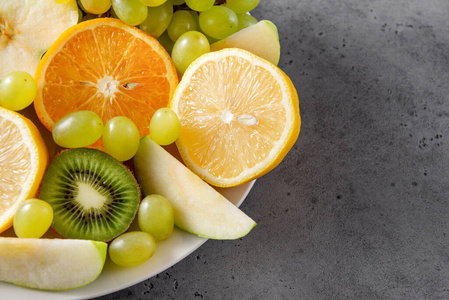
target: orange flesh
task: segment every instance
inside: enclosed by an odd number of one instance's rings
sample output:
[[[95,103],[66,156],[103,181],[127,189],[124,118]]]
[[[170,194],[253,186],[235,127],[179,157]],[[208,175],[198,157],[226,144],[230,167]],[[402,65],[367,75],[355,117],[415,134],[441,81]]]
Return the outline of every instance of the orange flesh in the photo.
[[[227,61],[210,62],[200,67],[201,71],[196,72],[190,80],[190,84],[184,89],[178,108],[181,122],[181,138],[191,160],[201,168],[206,169],[214,176],[218,178],[233,178],[247,169],[254,167],[266,157],[283,133],[279,128],[284,128],[287,121],[287,115],[284,105],[278,100],[283,98],[281,87],[268,71],[261,67],[255,66],[243,58],[230,56],[223,59]],[[197,99],[197,94],[202,99]],[[218,159],[212,160],[213,156]]]
[[[51,60],[45,72],[45,83],[42,89],[43,106],[53,123],[68,113],[81,110],[90,110],[96,112],[105,123],[114,116],[123,115],[128,117],[136,123],[141,136],[148,134],[148,124],[155,110],[167,104],[173,88],[167,78],[168,71],[166,65],[166,60],[157,53],[149,43],[120,28],[103,25],[81,31],[72,36],[54,56]],[[45,124],[50,127],[54,124]]]

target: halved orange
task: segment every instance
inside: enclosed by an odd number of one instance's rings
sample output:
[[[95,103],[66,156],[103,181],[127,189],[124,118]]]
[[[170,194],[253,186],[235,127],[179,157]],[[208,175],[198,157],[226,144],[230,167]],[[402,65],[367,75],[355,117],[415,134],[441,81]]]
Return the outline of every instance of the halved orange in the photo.
[[[288,76],[273,64],[245,50],[234,48],[230,48],[205,54],[193,62],[184,74],[169,105],[177,114],[181,123],[180,138],[175,142],[186,165],[199,176],[212,185],[223,187],[236,186],[264,175],[279,164],[295,143],[298,137],[301,123],[297,91]]]
[[[36,195],[49,160],[48,152],[45,144],[37,128],[31,121],[20,114],[1,107],[0,108],[0,233],[11,227],[14,214],[23,201]]]
[[[37,115],[45,127],[50,130],[55,122],[68,113],[81,110],[88,110],[96,112],[105,123],[114,116],[125,116],[131,119],[137,124],[141,137],[149,133],[149,122],[154,112],[159,108],[166,106],[173,93],[178,81],[176,70],[169,55],[156,39],[139,29],[112,18],[99,18],[79,23],[71,27],[63,33],[49,49],[42,59],[38,66],[35,77],[38,87],[38,94],[34,103]]]

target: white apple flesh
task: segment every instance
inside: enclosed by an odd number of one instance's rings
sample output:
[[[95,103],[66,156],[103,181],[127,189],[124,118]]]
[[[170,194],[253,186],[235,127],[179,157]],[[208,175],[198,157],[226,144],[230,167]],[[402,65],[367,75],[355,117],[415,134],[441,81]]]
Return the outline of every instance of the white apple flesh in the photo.
[[[67,290],[77,288],[85,285],[93,281],[98,277],[102,270],[106,259],[107,247],[106,243],[87,240],[55,239],[10,238],[0,238],[0,281],[10,282],[16,285],[32,288],[46,290]]]
[[[78,22],[78,11],[76,0],[70,0],[65,3],[59,4],[52,0],[34,0],[32,1],[0,0],[0,79],[13,71],[25,71],[34,77],[39,61],[44,53],[66,29]]]
[[[160,194],[169,200],[173,207],[176,226],[184,230],[195,234],[199,236],[214,239],[235,239],[245,236],[256,224],[253,220],[213,188],[201,179],[183,164],[155,142],[148,136],[141,138],[139,149],[134,158],[134,169],[136,177],[145,195],[154,194]]]

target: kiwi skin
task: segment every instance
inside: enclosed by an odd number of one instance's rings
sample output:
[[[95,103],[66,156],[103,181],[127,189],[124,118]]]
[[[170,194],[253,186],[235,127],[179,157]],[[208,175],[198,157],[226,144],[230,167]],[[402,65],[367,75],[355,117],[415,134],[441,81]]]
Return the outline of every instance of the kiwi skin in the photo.
[[[44,176],[40,190],[40,198],[50,204],[54,211],[53,228],[61,237],[76,239],[86,239],[107,242],[126,231],[134,219],[140,203],[141,195],[140,189],[133,173],[120,162],[104,152],[89,148],[77,148],[62,151],[50,164]]]

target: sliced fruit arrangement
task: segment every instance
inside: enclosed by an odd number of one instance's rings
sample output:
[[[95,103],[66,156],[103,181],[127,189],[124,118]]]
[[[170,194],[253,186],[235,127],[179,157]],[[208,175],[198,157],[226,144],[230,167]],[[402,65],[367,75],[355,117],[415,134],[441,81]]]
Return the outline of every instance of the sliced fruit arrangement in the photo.
[[[55,0],[35,0],[31,1],[0,1],[0,79],[13,71],[24,71],[34,76],[38,64],[43,54],[62,33],[68,28],[78,22],[79,16],[76,0],[67,1],[63,4],[55,5]]]
[[[43,178],[39,197],[50,204],[54,210],[53,228],[63,237],[75,239],[88,239],[100,241],[109,241],[126,231],[136,215],[140,201],[140,190],[132,174],[119,162],[103,152],[94,149],[78,148],[64,151],[53,160]]]
[[[139,149],[134,158],[134,171],[144,194],[160,194],[170,201],[173,207],[175,224],[182,229],[200,236],[215,239],[235,239],[245,236],[256,224],[253,220],[236,207],[214,189],[208,185],[148,136],[141,140]]]
[[[153,256],[159,242],[170,237],[175,226],[202,237],[217,239],[238,239],[249,233],[257,223],[213,188],[238,186],[269,172],[283,159],[298,137],[301,122],[296,90],[291,81],[276,65],[279,61],[280,45],[276,25],[265,20],[259,22],[248,13],[258,5],[259,0],[57,0],[0,1],[0,164],[0,233],[13,225],[16,238],[0,238],[0,280],[31,288],[57,290],[77,288],[95,280],[103,268],[107,252],[113,264],[124,267],[142,264]],[[33,123],[20,114],[29,114],[31,109],[33,118],[45,132],[47,146]],[[175,143],[180,153],[171,154],[162,147]],[[49,227],[61,238],[47,239]],[[53,150],[50,164],[48,149]]]
[[[107,244],[102,242],[86,240],[62,239],[7,238],[0,237],[0,281],[6,281],[21,286],[38,289],[47,290],[67,290],[77,288],[85,285],[95,280],[100,274],[103,268],[105,262],[107,251]]]
[[[154,37],[164,46],[171,56],[179,74],[181,77],[187,66],[194,60],[204,53],[211,51],[210,44],[223,40],[227,41],[215,46],[216,50],[226,47],[237,47],[256,52],[263,57],[267,55],[269,60],[275,63],[279,60],[279,40],[275,41],[274,44],[269,43],[276,37],[276,27],[273,25],[269,32],[258,28],[252,34],[251,31],[237,37],[228,38],[241,30],[257,23],[257,19],[248,13],[259,5],[259,0],[133,0],[103,0],[99,1],[87,0],[77,0],[83,14],[82,21],[100,17],[110,17],[117,18],[129,25],[135,26]]]
[[[178,82],[176,70],[169,56],[161,45],[151,36],[136,28],[126,24],[119,20],[110,18],[102,18],[86,21],[78,24],[65,31],[48,50],[39,64],[35,78],[38,88],[38,93],[34,104],[38,117],[47,129],[51,130],[54,124],[66,114],[82,110],[87,110],[97,113],[105,124],[115,116],[124,116],[130,118],[137,125],[141,137],[148,134],[148,125],[153,114],[157,109],[166,106]]]
[[[296,141],[300,130],[300,119],[297,93],[289,78],[281,70],[271,63],[247,51],[236,48],[229,48],[203,55],[192,63],[184,74],[169,105],[179,117],[181,124],[180,136],[175,142],[186,165],[202,178],[213,185],[223,187],[236,186],[261,176],[278,165]]]
[[[15,112],[0,107],[0,210],[0,232],[4,231],[12,226],[13,216],[23,201],[36,195],[49,160],[47,148],[37,128],[30,120]]]

